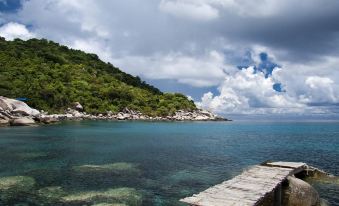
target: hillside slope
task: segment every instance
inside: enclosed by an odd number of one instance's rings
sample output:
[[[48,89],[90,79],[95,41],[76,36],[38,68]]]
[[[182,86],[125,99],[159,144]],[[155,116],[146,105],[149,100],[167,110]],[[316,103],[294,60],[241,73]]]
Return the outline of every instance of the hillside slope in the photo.
[[[0,95],[13,98],[23,97],[28,98],[27,103],[34,108],[51,112],[62,112],[74,102],[81,102],[86,112],[91,113],[102,113],[108,111],[117,112],[122,110],[126,107],[143,113],[152,116],[162,116],[174,114],[178,110],[185,110],[189,111],[197,109],[194,103],[181,94],[175,94],[163,93],[158,89],[146,83],[139,78],[125,73],[112,65],[113,64],[103,62],[94,54],[90,54],[77,50],[70,49],[57,43],[43,39],[33,39],[25,41],[17,39],[13,41],[8,41],[0,37]]]

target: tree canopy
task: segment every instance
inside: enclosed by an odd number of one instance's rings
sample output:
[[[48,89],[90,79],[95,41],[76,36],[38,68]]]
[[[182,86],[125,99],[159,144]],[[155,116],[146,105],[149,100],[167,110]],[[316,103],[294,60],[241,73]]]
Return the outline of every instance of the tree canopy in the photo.
[[[193,101],[188,100],[186,96],[178,93],[163,93],[158,89],[148,84],[139,78],[126,73],[111,64],[101,61],[96,54],[90,54],[77,50],[72,49],[54,42],[43,39],[32,39],[25,41],[18,39],[11,41],[7,41],[0,37],[0,95],[12,98],[24,97],[28,99],[28,104],[35,108],[51,112],[62,112],[74,102],[79,102],[83,105],[86,112],[91,113],[103,113],[107,111],[117,112],[122,110],[126,107],[153,116],[161,116],[170,115],[179,110],[195,110],[196,107]]]

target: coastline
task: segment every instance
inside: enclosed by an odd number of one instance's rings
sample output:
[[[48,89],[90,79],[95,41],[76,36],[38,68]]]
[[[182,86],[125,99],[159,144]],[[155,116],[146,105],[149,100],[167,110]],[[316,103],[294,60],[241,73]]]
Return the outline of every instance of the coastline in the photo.
[[[95,120],[138,121],[232,121],[226,118],[221,117],[205,110],[199,109],[192,111],[177,110],[174,115],[162,116],[156,116],[154,117],[146,115],[140,112],[125,108],[121,112],[115,113],[108,111],[106,113],[94,114],[89,114],[85,112],[81,104],[78,102],[73,103],[72,108],[67,108],[64,114],[48,114],[48,112],[43,111],[39,111],[28,106],[25,102],[0,96],[0,125],[8,126],[24,126],[38,124],[49,124],[69,120],[73,121],[88,120]]]

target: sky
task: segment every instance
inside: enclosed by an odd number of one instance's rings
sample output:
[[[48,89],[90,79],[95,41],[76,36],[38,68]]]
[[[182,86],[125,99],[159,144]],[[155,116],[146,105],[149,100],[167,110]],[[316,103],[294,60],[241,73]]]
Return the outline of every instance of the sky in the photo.
[[[331,0],[248,0],[113,0],[0,0],[0,35],[9,40],[16,38],[26,39],[35,38],[46,38],[74,48],[97,54],[103,61],[110,62],[124,71],[138,76],[166,92],[181,92],[194,99],[198,106],[225,116],[235,117],[242,116],[280,118],[292,118],[307,117],[327,119],[339,118],[339,0]]]

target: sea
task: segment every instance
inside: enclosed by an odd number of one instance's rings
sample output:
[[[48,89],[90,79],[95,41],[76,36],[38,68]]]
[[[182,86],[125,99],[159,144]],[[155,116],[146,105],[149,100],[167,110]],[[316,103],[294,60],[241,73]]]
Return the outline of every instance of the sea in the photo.
[[[31,191],[16,196],[12,190],[13,198],[6,196],[7,200],[0,204],[17,205],[63,205],[57,200],[52,198],[47,201],[37,198],[36,194],[41,192],[43,188],[57,188],[63,191],[62,195],[73,195],[66,200],[76,199],[68,205],[94,205],[98,203],[105,203],[105,196],[101,201],[99,193],[110,189],[129,188],[132,194],[116,192],[115,197],[118,203],[129,205],[184,205],[179,199],[202,191],[214,185],[230,179],[253,165],[259,164],[266,161],[287,161],[304,162],[310,165],[321,169],[335,176],[339,176],[339,122],[300,122],[244,121],[222,122],[163,122],[121,121],[71,121],[50,125],[23,127],[0,127],[0,191],[3,178],[21,176],[34,178],[35,184]],[[312,181],[311,183],[318,191],[321,198],[325,199],[332,205],[339,205],[339,182],[336,178],[331,181]],[[123,198],[135,198],[135,191],[139,195],[137,200],[130,201]],[[75,196],[83,195],[80,199]],[[83,198],[87,203],[82,203]]]

